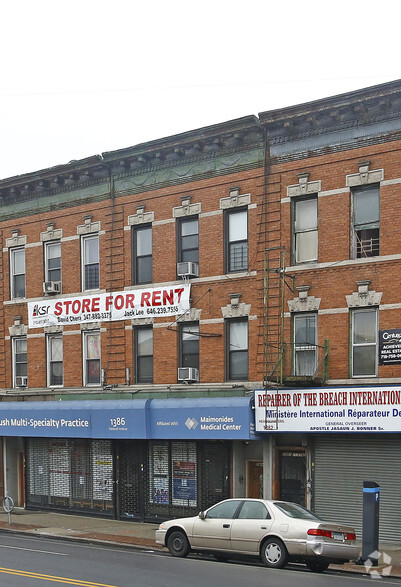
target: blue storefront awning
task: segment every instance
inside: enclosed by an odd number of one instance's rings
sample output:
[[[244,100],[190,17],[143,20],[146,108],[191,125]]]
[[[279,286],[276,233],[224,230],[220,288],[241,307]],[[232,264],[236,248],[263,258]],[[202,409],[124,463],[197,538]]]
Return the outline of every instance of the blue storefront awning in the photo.
[[[100,400],[96,401],[37,402],[10,403],[0,402],[0,436],[84,438],[147,438],[147,405],[149,400]]]
[[[248,440],[254,438],[254,419],[250,397],[232,398],[191,398],[160,400],[114,400],[27,402],[0,402],[0,436],[113,439],[205,439]]]
[[[229,397],[227,398],[202,398],[194,399],[190,398],[162,400],[152,400],[150,404],[150,428],[151,438],[158,439],[207,439],[248,440],[254,438],[254,418],[249,397]]]

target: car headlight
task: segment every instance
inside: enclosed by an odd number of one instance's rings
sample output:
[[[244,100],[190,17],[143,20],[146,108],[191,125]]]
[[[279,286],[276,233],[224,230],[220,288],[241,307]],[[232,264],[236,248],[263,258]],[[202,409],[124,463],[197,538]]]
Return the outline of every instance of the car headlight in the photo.
[[[161,530],[165,527],[165,523],[161,523],[159,526],[159,530]]]

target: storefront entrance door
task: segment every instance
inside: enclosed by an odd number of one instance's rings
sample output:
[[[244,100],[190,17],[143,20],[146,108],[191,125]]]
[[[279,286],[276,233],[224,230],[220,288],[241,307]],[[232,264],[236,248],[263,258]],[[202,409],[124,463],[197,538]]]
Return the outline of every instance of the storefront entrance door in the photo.
[[[144,480],[145,458],[145,450],[144,443],[140,441],[123,441],[118,443],[117,448],[116,463],[118,484],[117,509],[118,518],[123,519],[130,519],[138,521],[143,521],[144,517]]]
[[[259,461],[247,461],[247,497],[252,498],[263,498],[263,462]]]
[[[304,506],[306,503],[306,458],[305,451],[301,450],[282,450],[279,454],[279,500],[294,502]]]

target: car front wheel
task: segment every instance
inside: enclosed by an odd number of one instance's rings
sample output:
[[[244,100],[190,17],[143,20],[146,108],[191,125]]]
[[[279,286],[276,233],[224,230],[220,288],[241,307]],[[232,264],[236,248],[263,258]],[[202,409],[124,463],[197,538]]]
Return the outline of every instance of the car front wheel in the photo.
[[[267,567],[274,568],[283,568],[288,561],[288,554],[285,546],[281,540],[277,538],[273,537],[268,539],[263,543],[261,551],[261,557],[263,562]]]
[[[167,546],[169,551],[172,556],[179,557],[185,557],[189,554],[190,550],[190,546],[187,538],[184,532],[180,531],[174,531],[169,535],[167,542]]]

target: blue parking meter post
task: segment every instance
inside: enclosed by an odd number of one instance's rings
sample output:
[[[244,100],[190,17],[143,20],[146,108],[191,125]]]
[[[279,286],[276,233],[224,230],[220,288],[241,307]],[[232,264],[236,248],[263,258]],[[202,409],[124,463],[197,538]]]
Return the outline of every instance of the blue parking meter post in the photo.
[[[379,516],[380,494],[380,487],[377,483],[370,481],[363,481],[363,515],[362,538],[362,553],[361,557],[362,561],[370,560],[373,566],[378,566],[379,532]]]

